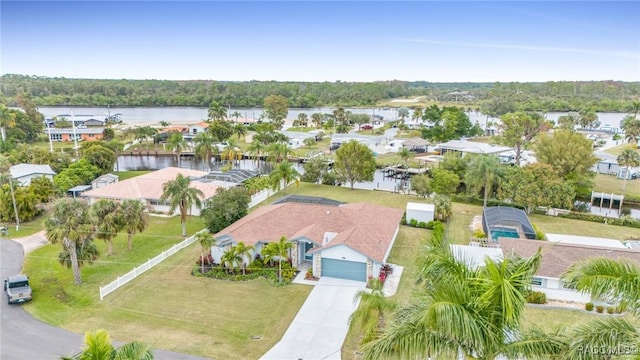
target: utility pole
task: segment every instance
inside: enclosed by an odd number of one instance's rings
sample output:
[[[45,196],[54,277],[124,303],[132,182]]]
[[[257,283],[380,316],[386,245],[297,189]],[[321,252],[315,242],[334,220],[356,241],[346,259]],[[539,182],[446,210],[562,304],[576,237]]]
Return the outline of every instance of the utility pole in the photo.
[[[19,215],[18,212],[17,207],[14,190],[12,179],[12,175],[10,173],[9,175],[9,179],[10,189],[12,197],[14,211],[16,219],[16,231],[19,231],[20,223]]]
[[[74,114],[73,115],[73,110],[71,109],[72,124],[73,132],[74,144],[76,145],[74,146],[75,150],[76,160],[79,160],[79,156],[78,147],[76,130]]]

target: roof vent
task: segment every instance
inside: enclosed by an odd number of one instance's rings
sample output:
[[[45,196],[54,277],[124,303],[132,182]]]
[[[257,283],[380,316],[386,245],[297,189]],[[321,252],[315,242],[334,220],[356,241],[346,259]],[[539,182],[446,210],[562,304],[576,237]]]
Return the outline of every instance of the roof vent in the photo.
[[[330,213],[330,210],[327,210],[326,213],[328,215],[330,215],[331,211]]]

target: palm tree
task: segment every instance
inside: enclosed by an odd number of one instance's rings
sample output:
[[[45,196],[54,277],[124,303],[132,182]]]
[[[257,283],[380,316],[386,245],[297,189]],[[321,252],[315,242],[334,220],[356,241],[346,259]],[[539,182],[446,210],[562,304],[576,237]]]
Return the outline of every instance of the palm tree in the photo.
[[[259,160],[261,155],[265,152],[266,148],[266,146],[260,141],[258,141],[254,139],[254,140],[250,145],[248,151],[249,149],[249,154],[253,157],[255,162]]]
[[[170,122],[164,121],[160,121],[159,124],[162,128],[165,128],[170,126],[171,124]]]
[[[95,234],[96,238],[104,240],[108,245],[108,254],[113,255],[113,239],[122,228],[121,212],[120,211],[119,206],[115,201],[108,199],[100,199],[94,203],[91,208],[92,215],[91,220],[95,227]]]
[[[299,126],[306,127],[308,124],[308,115],[305,113],[299,113],[297,117],[297,119]]]
[[[624,191],[626,185],[626,181],[629,176],[630,178],[630,168],[640,166],[640,153],[634,149],[628,148],[623,150],[621,154],[617,157],[617,161],[619,165],[626,168],[626,173],[623,182],[622,190]]]
[[[405,107],[400,107],[397,111],[399,117],[402,123],[404,123],[406,117],[407,118],[409,115],[409,109]]]
[[[149,224],[149,216],[144,205],[141,201],[134,199],[127,199],[122,202],[120,206],[122,225],[123,229],[127,232],[128,240],[128,249],[132,251],[132,236],[136,233],[144,231]]]
[[[238,147],[236,142],[231,140],[227,140],[227,144],[221,154],[221,157],[231,162],[235,160],[240,160],[242,157],[242,153],[240,148]]]
[[[84,348],[80,354],[72,357],[63,357],[60,359],[67,360],[75,359],[80,360],[150,360],[154,359],[153,352],[151,346],[138,342],[134,342],[126,343],[118,349],[113,348],[109,334],[105,330],[101,329],[94,332],[89,332],[85,333],[84,344]]]
[[[275,169],[271,172],[270,176],[272,183],[272,188],[277,191],[280,191],[281,187],[281,183],[284,182],[285,186],[285,193],[286,191],[286,187],[290,182],[294,181],[297,187],[299,184],[300,174],[295,168],[292,164],[285,160],[277,165]]]
[[[509,257],[499,260],[486,258],[482,267],[472,267],[457,259],[444,238],[444,228],[441,224],[432,234],[425,254],[421,257],[418,268],[420,292],[410,303],[398,310],[383,334],[364,346],[366,359],[384,359],[391,358],[414,359],[437,358],[494,359],[503,354],[515,355],[508,358],[542,358],[546,354],[556,353],[561,345],[551,341],[545,337],[520,332],[520,321],[525,308],[525,291],[530,288],[532,278],[540,266],[540,253],[530,258]]]
[[[369,283],[371,288],[358,291],[354,297],[354,303],[360,302],[360,304],[355,312],[350,316],[349,321],[351,327],[359,326],[363,330],[364,336],[361,343],[366,343],[374,339],[383,331],[385,323],[384,319],[385,313],[395,309],[395,303],[386,298],[383,291],[383,283],[378,279],[371,279]]]
[[[452,213],[452,206],[450,197],[446,195],[442,194],[438,194],[433,198],[433,202],[435,209],[435,216],[438,220],[442,221],[446,221],[451,217]]]
[[[241,241],[235,246],[237,255],[242,259],[241,262],[242,273],[244,276],[245,272],[246,266],[250,265],[252,258],[252,253],[255,248],[251,245],[247,246]],[[245,264],[245,260],[247,260],[247,264]]]
[[[91,238],[86,238],[76,246],[76,258],[78,263],[78,267],[81,268],[86,264],[91,264],[100,257],[99,251],[95,244]],[[68,250],[64,249],[58,254],[58,259],[60,264],[69,269],[73,268],[71,255]]]
[[[177,207],[180,212],[182,228],[182,236],[186,238],[186,224],[187,216],[190,212],[192,206],[195,205],[200,209],[202,206],[202,199],[204,195],[202,191],[196,188],[190,186],[190,179],[180,174],[178,174],[175,180],[169,181],[163,184],[163,193],[160,200],[169,200],[170,209],[168,213],[173,214]]]
[[[241,115],[241,113],[237,111],[234,111],[230,116],[235,118],[235,121],[237,124],[238,120],[238,119]]]
[[[15,113],[11,110],[7,108],[4,104],[0,104],[0,133],[2,142],[6,141],[6,128],[10,128],[16,126],[15,117]]]
[[[197,135],[194,139],[195,147],[194,152],[203,158],[205,162],[207,167],[211,167],[211,159],[213,148],[218,149],[214,145],[216,142],[212,135],[207,132],[202,132]]]
[[[278,257],[279,270],[278,274],[279,278],[279,282],[282,283],[282,261],[288,257],[289,251],[293,246],[291,242],[289,242],[285,236],[282,236],[277,243],[269,243],[265,248],[267,254],[265,257],[265,261],[268,261],[274,257]],[[266,247],[271,248],[267,250]],[[267,255],[271,253],[271,255]]]
[[[215,101],[212,101],[208,109],[208,119],[209,121],[214,120],[212,121],[221,120],[225,120],[227,116],[227,110],[224,106],[219,103]]]
[[[55,204],[52,212],[44,223],[47,239],[53,244],[61,244],[64,250],[70,254],[71,266],[73,272],[75,284],[80,286],[82,283],[79,263],[77,256],[77,247],[82,245],[84,241],[91,236],[92,232],[91,218],[89,206],[85,203],[81,201],[73,199],[60,199]]]
[[[204,270],[205,258],[209,255],[211,251],[211,247],[214,242],[214,239],[208,231],[198,232],[196,236],[196,241],[200,244],[201,248],[201,273],[204,274]]]
[[[119,163],[118,159],[120,152],[121,154],[124,150],[124,145],[123,143],[116,140],[112,140],[106,144],[108,148],[112,150],[115,154],[116,158],[115,166],[116,164],[116,171],[119,171]]]
[[[479,189],[484,188],[484,195],[483,206],[486,207],[488,198],[491,192],[492,187],[498,180],[502,173],[502,168],[499,160],[496,156],[488,155],[478,155],[471,160],[464,176],[464,182],[470,190],[477,192]]]
[[[288,156],[292,151],[292,150],[287,143],[276,142],[269,145],[267,149],[268,155],[269,153],[268,159],[270,162],[274,162],[279,163],[283,161],[288,161]]]
[[[168,139],[166,143],[170,150],[176,152],[178,167],[181,167],[181,160],[180,156],[182,152],[187,146],[186,142],[183,138],[182,134],[178,132],[173,132]]]
[[[242,257],[238,254],[236,246],[232,246],[226,250],[226,252],[222,255],[221,260],[223,266],[228,267],[230,273],[233,272],[235,273],[235,269],[239,262],[243,261]]]
[[[415,108],[412,115],[412,119],[417,122],[418,120],[422,119],[423,113],[423,109],[419,107],[417,108]]]
[[[636,117],[637,119],[638,113],[640,113],[640,101],[632,101],[631,104],[631,109],[635,119]]]
[[[315,113],[311,115],[311,122],[315,124],[316,128],[320,128],[322,124],[323,120],[323,115],[320,113]]]
[[[405,167],[409,166],[408,165],[408,161],[413,155],[407,148],[403,147],[396,153],[400,156]]]
[[[625,134],[625,139],[633,144],[637,144],[638,139],[640,136],[640,119],[632,118],[630,115],[625,117],[622,121],[621,126]]]
[[[238,142],[241,138],[244,138],[247,132],[247,129],[244,124],[237,124],[237,123],[233,125],[233,131],[235,135],[237,135]]]

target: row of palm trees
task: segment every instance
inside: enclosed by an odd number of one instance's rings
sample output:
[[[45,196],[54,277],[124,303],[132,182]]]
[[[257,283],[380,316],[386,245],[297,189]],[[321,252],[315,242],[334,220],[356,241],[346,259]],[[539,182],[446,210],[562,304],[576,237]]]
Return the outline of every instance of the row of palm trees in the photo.
[[[136,233],[144,231],[148,225],[149,220],[144,204],[137,200],[125,200],[121,203],[117,203],[111,200],[102,199],[90,206],[84,202],[74,199],[60,199],[55,203],[53,210],[44,223],[47,238],[51,244],[61,244],[62,250],[59,257],[61,263],[72,269],[76,285],[82,285],[80,269],[84,264],[90,263],[98,257],[98,252],[93,243],[93,238],[103,239],[108,245],[109,254],[113,254],[113,247],[112,240],[119,232],[124,230],[128,235],[128,248],[132,250],[132,236]]]

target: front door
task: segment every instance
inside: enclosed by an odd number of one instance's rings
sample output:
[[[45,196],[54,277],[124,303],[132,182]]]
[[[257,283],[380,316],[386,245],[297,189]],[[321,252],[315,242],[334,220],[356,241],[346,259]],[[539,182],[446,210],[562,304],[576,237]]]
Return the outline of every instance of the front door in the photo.
[[[313,244],[309,242],[305,242],[304,245],[304,260],[307,261],[311,261],[313,258],[313,254],[308,254],[307,252],[312,249],[313,245]]]

